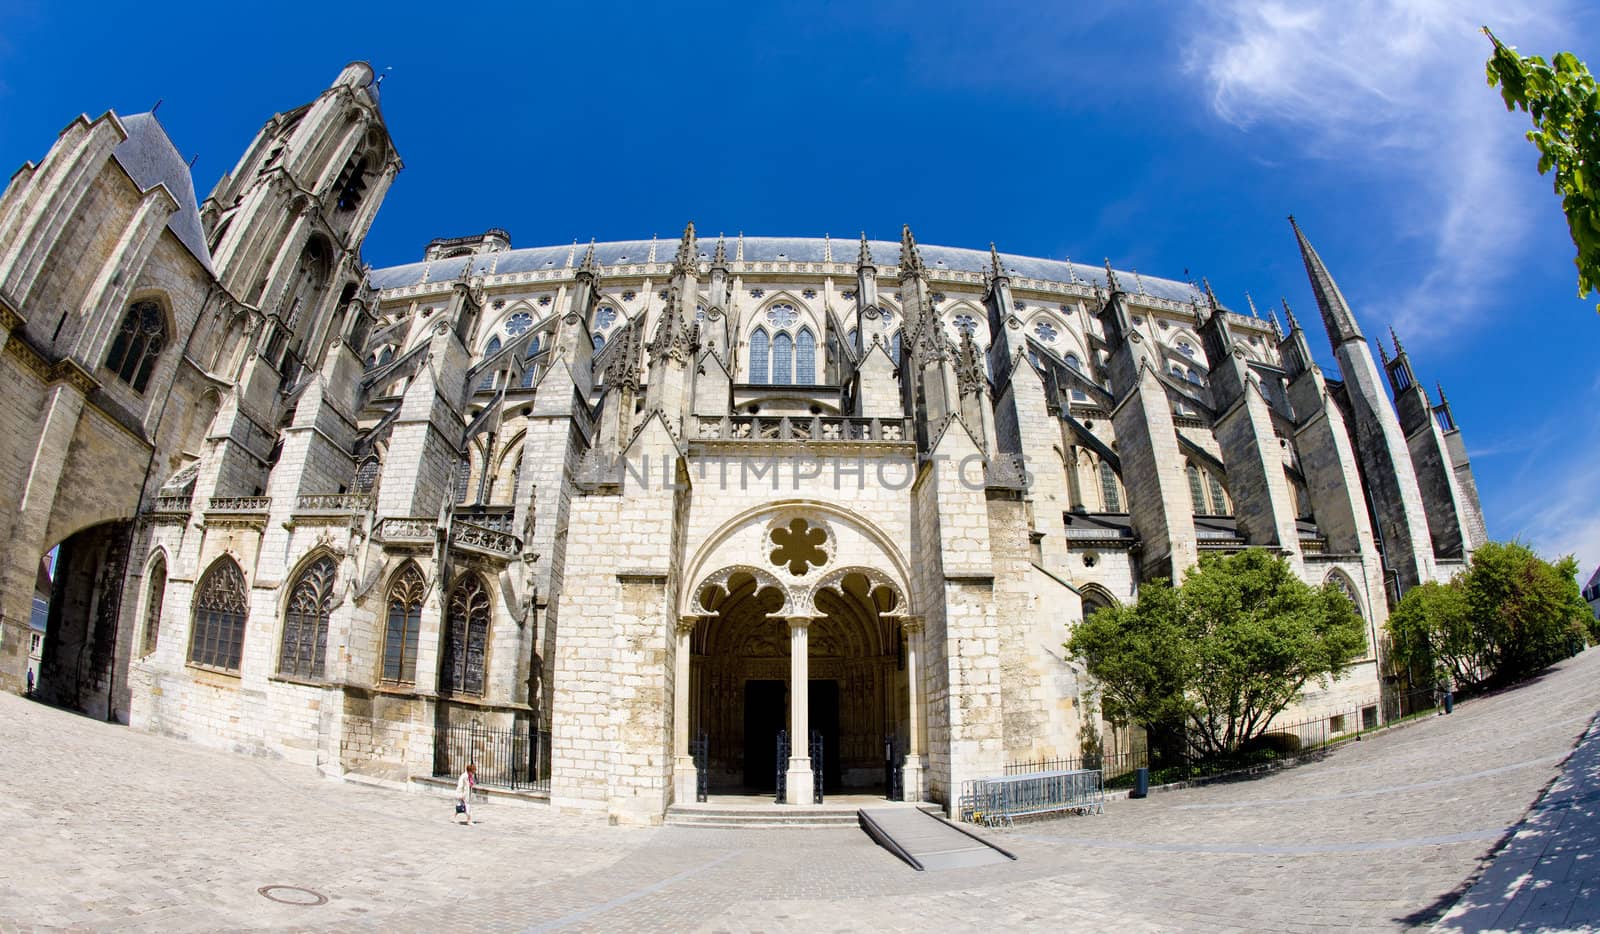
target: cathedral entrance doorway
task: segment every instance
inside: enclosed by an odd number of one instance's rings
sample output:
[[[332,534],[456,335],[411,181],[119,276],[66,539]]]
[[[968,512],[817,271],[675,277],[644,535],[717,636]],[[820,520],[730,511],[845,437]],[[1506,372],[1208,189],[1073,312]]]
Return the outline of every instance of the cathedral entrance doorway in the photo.
[[[803,723],[806,734],[821,738],[824,786],[826,793],[885,793],[884,750],[891,739],[896,749],[907,749],[913,714],[911,685],[914,666],[908,664],[900,594],[879,575],[860,569],[845,569],[806,594],[809,613],[795,613],[796,595],[771,576],[752,568],[734,569],[705,585],[696,602],[708,613],[685,625],[679,651],[686,650],[687,696],[682,704],[691,735],[706,737],[706,783],[712,795],[771,793],[785,764],[778,761],[778,733]],[[788,768],[811,768],[808,742],[792,742]],[[795,702],[795,684],[805,684],[799,711]]]
[[[124,584],[127,577],[132,524],[121,520],[96,525],[71,535],[43,556],[35,576],[30,617],[30,656],[24,689],[43,701],[111,719],[119,690],[126,697],[126,686],[119,683],[116,661],[119,627],[124,617]]]

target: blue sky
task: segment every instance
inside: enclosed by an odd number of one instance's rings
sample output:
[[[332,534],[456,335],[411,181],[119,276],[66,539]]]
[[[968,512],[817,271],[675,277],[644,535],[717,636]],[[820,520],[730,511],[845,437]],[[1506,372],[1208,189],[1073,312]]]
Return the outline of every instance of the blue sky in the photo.
[[[841,3],[490,6],[387,3],[347,12],[334,6],[50,4],[13,0],[0,8],[0,166],[39,158],[76,113],[158,111],[205,193],[233,164],[266,117],[312,98],[349,59],[368,59],[385,75],[384,112],[405,164],[365,246],[374,267],[416,260],[428,239],[506,227],[518,245],[676,234],[692,218],[702,232],[892,237],[908,222],[922,241],[1097,262],[1174,278],[1207,276],[1225,303],[1243,309],[1247,289],[1263,309],[1285,295],[1328,358],[1286,215],[1295,212],[1373,337],[1395,325],[1424,384],[1443,383],[1468,442],[1493,537],[1524,539],[1549,556],[1577,552],[1586,575],[1600,560],[1600,313],[1576,295],[1571,243],[1548,180],[1538,176],[1523,114],[1509,115],[1483,79],[1483,22],[1526,51],[1569,49],[1600,65],[1600,11],[1571,2],[1275,2],[1216,0],[1191,4]]]

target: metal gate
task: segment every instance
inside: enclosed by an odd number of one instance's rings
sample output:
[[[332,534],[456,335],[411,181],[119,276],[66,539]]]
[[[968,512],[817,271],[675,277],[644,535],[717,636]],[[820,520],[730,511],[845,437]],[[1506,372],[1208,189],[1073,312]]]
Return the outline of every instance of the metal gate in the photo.
[[[904,800],[903,783],[903,757],[898,738],[891,733],[885,737],[884,749],[885,761],[885,787],[887,800]]]
[[[790,753],[790,743],[787,729],[782,729],[777,733],[775,764],[776,790],[775,803],[781,804],[786,803],[786,788],[787,766]]]
[[[708,734],[702,729],[690,745],[691,755],[695,764],[697,772],[696,801],[705,803],[708,799],[709,773],[708,764]]]
[[[810,734],[809,751],[812,772],[813,786],[813,803],[822,804],[824,800],[824,747],[823,734],[817,730],[812,730]]]

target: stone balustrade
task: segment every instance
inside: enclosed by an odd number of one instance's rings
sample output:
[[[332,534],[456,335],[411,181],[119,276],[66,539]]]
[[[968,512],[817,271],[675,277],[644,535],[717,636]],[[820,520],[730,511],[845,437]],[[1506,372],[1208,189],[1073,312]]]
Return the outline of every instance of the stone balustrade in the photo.
[[[269,510],[271,502],[270,497],[212,497],[209,502],[208,511],[222,513],[265,513]]]
[[[177,495],[158,495],[150,512],[164,514],[189,514],[192,503],[192,494],[179,494]]]
[[[905,420],[835,416],[726,416],[694,418],[693,440],[770,441],[825,441],[902,443],[909,439]]]
[[[376,533],[378,539],[387,543],[423,542],[432,543],[438,526],[436,518],[431,517],[392,517],[382,520]]]
[[[469,550],[500,557],[510,557],[516,554],[519,548],[519,542],[514,535],[466,522],[457,522],[452,527],[451,545]]]
[[[297,511],[335,512],[344,513],[364,513],[372,506],[372,495],[359,493],[336,493],[334,494],[301,494],[297,501]]]

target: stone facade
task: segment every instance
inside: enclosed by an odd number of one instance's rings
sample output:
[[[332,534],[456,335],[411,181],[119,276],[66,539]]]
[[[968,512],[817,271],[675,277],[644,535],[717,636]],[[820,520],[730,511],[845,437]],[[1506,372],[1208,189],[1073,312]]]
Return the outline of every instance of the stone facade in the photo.
[[[1313,362],[1303,330],[1225,309],[1205,287],[1061,262],[900,242],[724,237],[515,249],[506,231],[432,242],[419,263],[371,271],[359,248],[399,164],[369,67],[355,63],[311,103],[274,117],[204,202],[153,115],[74,120],[41,163],[22,167],[0,201],[0,433],[0,511],[9,558],[0,565],[0,687],[21,691],[38,557],[60,544],[39,690],[47,699],[199,742],[397,782],[455,770],[487,747],[451,745],[460,734],[516,737],[522,779],[547,781],[552,806],[651,824],[704,777],[715,792],[811,781],[810,744],[779,756],[776,735],[817,736],[829,788],[881,785],[887,752],[902,767],[907,796],[950,803],[964,781],[1020,760],[1075,755],[1086,724],[1123,743],[1127,729],[1085,721],[1093,690],[1061,645],[1086,611],[1135,598],[1141,581],[1183,573],[1205,554],[1266,546],[1312,583],[1336,582],[1362,610],[1374,650],[1341,680],[1305,696],[1293,716],[1375,700],[1385,685],[1376,635],[1403,588],[1453,573],[1485,537],[1470,466],[1447,402],[1429,400],[1401,347],[1380,365],[1318,255],[1294,228],[1343,374],[1335,380]]]

